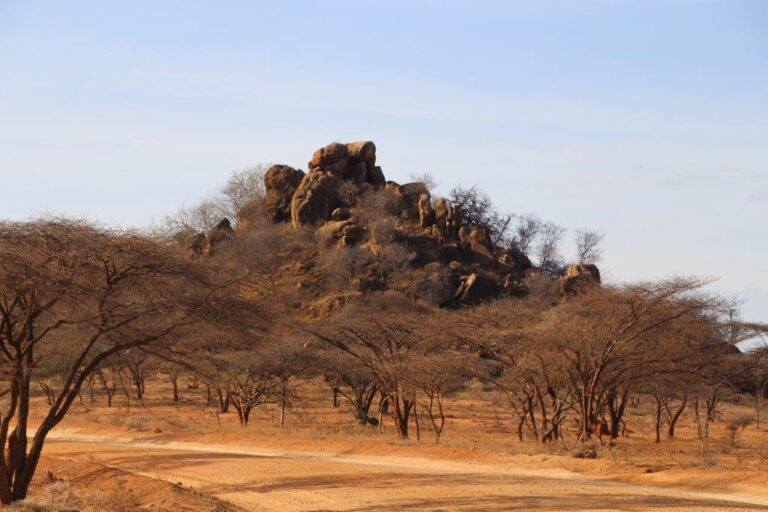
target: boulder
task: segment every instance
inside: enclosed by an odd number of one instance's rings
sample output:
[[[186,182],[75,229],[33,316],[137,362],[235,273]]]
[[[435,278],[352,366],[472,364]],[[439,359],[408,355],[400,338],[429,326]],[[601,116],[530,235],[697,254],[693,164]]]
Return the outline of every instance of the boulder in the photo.
[[[588,292],[592,288],[600,285],[601,281],[599,269],[593,264],[582,264],[580,265],[572,265],[567,268],[565,276],[557,280],[557,286],[561,295],[565,297],[572,296]]]
[[[215,247],[221,243],[232,238],[234,232],[229,219],[225,218],[217,223],[214,227],[210,229],[206,236],[206,251],[208,255],[213,254]]]
[[[298,228],[305,225],[313,225],[331,218],[331,213],[339,206],[338,188],[340,182],[338,177],[331,172],[316,170],[312,170],[304,176],[292,198],[291,205],[291,217],[294,228]]]
[[[388,182],[387,187],[391,189],[398,203],[398,209],[403,217],[409,220],[415,221],[419,220],[419,200],[422,195],[429,193],[424,183],[420,182],[407,183],[408,184],[390,186]]]
[[[384,188],[386,184],[386,180],[382,170],[380,166],[368,167],[367,182],[376,189]]]
[[[309,163],[309,170],[330,170],[339,168],[342,161],[345,166],[348,153],[347,145],[335,142],[315,151]]]
[[[369,183],[377,188],[384,185],[384,177],[380,167],[375,167],[376,157],[376,145],[371,141],[359,141],[346,144],[335,142],[315,151],[309,163],[309,171],[320,170],[338,174],[341,178],[360,183]]]
[[[360,162],[364,162],[368,168],[374,168],[376,161],[376,145],[371,141],[357,141],[359,142],[348,143],[346,146],[350,159],[353,163]]]
[[[532,267],[532,263],[528,257],[523,252],[516,248],[512,248],[505,250],[499,255],[498,260],[499,262],[516,270],[523,271]]]
[[[473,273],[462,280],[460,285],[454,294],[454,298],[458,303],[466,305],[474,305],[497,297],[501,294],[502,289],[497,280],[490,276],[479,273]]]
[[[578,264],[569,266],[566,270],[566,277],[587,277],[600,284],[601,280],[600,272],[597,266],[593,264]]]
[[[268,170],[264,176],[264,182],[266,193],[266,209],[267,217],[274,222],[282,222],[291,219],[291,201],[295,192],[305,175],[306,174],[302,171],[286,165],[274,165]],[[248,211],[242,211],[238,213],[238,225],[241,221],[241,216],[247,220],[248,216]],[[243,210],[247,209],[247,204]]]
[[[463,215],[459,208],[454,207],[451,201],[444,198],[437,198],[435,201],[435,225],[446,235],[455,236],[463,223]]]
[[[315,231],[316,237],[317,240],[326,244],[327,245],[334,245],[340,240],[343,235],[343,229],[347,226],[353,223],[348,218],[347,220],[331,221],[325,223]]]
[[[423,194],[419,197],[418,205],[420,224],[422,228],[427,228],[433,225],[435,221],[435,213],[432,207],[430,195],[429,193]]]
[[[492,245],[490,237],[490,231],[487,225],[471,224],[470,225],[462,226],[459,230],[459,240],[462,245],[470,247],[475,252],[488,256],[490,256],[492,252]]]

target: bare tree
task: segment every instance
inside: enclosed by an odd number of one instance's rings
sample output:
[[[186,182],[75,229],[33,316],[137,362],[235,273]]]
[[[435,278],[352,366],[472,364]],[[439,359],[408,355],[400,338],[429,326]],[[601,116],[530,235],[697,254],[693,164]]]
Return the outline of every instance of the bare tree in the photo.
[[[427,414],[434,432],[436,444],[439,444],[445,424],[446,416],[444,406],[446,398],[461,390],[466,385],[468,364],[463,354],[453,351],[433,351],[420,357],[415,358],[410,373],[410,377],[414,385],[422,392],[425,397],[423,409]]]
[[[161,220],[157,228],[160,233],[170,236],[180,233],[189,234],[208,231],[216,225],[222,218],[237,219],[239,211],[248,204],[265,200],[265,193],[263,179],[267,167],[260,165],[250,167],[232,172],[225,185],[218,193],[204,199],[195,205],[182,207],[174,213],[166,216]]]
[[[600,245],[604,238],[603,234],[599,232],[583,228],[576,230],[575,234],[576,254],[576,262],[579,264],[594,264],[600,261],[602,253],[602,249]]]
[[[329,346],[348,354],[373,375],[389,410],[394,413],[396,431],[399,437],[407,439],[409,435],[409,423],[416,404],[416,390],[408,377],[414,356],[429,350],[432,341],[438,337],[440,332],[425,328],[425,323],[427,308],[410,303],[404,299],[384,296],[362,300],[348,309],[341,319],[331,322],[323,329],[311,330],[312,334]]]
[[[494,245],[509,247],[511,243],[511,229],[513,214],[499,212],[490,197],[475,185],[469,188],[455,187],[449,192],[449,198],[454,207],[461,210],[465,223],[484,225],[489,228],[492,241]]]
[[[0,444],[4,452],[0,460],[0,501],[7,503],[25,498],[48,432],[61,422],[90,376],[117,355],[136,347],[168,343],[202,319],[205,307],[219,292],[208,279],[205,271],[161,244],[133,233],[110,232],[81,222],[55,219],[19,223],[0,222],[0,355],[5,361],[3,374],[5,402],[0,420]],[[54,354],[67,354],[61,361],[65,376],[48,410],[42,412],[42,420],[31,440],[27,437],[31,407],[30,384],[35,380],[37,370]]]
[[[541,224],[538,233],[538,242],[535,251],[539,266],[543,272],[549,275],[556,276],[560,274],[563,266],[562,257],[560,253],[560,245],[566,233],[565,228],[553,222],[548,222]]]
[[[435,178],[431,173],[427,172],[423,172],[419,173],[411,173],[409,177],[414,182],[420,182],[424,184],[426,188],[430,193],[434,193],[435,190],[439,184]]]
[[[524,214],[517,217],[514,235],[511,240],[511,244],[522,252],[527,254],[531,250],[533,243],[541,230],[542,222],[535,214]]]
[[[320,363],[325,369],[326,381],[332,384],[335,395],[343,397],[347,402],[357,423],[361,425],[376,424],[376,420],[370,416],[370,410],[379,391],[379,386],[372,372],[364,366],[359,364],[357,360],[345,352],[334,350],[321,355]]]

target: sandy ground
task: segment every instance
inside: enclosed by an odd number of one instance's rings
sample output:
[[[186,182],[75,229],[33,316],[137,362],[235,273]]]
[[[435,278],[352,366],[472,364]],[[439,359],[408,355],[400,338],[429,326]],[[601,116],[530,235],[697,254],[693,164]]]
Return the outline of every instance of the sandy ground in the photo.
[[[480,464],[409,457],[281,450],[234,444],[220,445],[191,442],[157,441],[81,433],[74,430],[61,430],[52,435],[45,451],[50,456],[82,462],[95,463],[193,488],[202,493],[220,498],[248,510],[322,511],[437,510],[469,510],[490,511],[513,510],[761,510],[768,507],[768,496],[746,495],[700,491],[671,486],[660,486],[600,480],[559,469],[526,469],[490,464]]]

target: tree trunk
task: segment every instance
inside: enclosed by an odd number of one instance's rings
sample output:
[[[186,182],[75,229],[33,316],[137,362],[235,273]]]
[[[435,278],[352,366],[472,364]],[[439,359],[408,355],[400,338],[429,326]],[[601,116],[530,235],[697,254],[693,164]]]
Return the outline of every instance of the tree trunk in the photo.
[[[654,396],[656,401],[655,422],[655,443],[660,443],[661,437],[660,438],[661,423],[662,407],[661,400],[658,396]]]
[[[174,372],[170,372],[169,376],[172,386],[172,400],[175,404],[179,402],[178,383],[178,374]]]

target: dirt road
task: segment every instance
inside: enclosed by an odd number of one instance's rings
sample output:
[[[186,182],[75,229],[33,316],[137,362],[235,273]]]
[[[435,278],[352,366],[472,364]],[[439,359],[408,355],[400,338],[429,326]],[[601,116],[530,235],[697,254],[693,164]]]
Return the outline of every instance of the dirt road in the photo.
[[[137,441],[85,435],[69,431],[61,431],[51,436],[45,452],[51,456],[93,461],[139,474],[189,486],[254,511],[299,511],[464,510],[494,511],[511,510],[759,510],[768,506],[768,498],[650,486],[589,479],[577,474],[558,470],[534,470],[403,457],[367,456],[258,449],[251,447],[206,445],[198,443]]]

